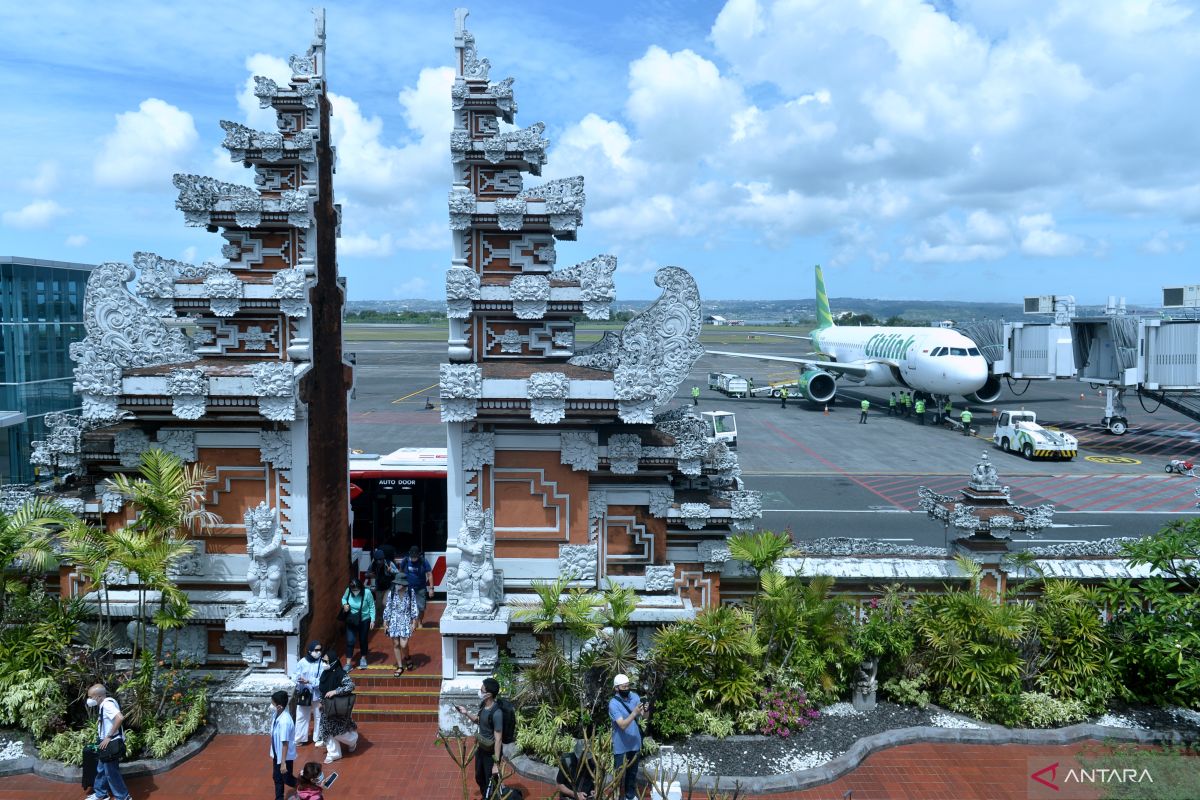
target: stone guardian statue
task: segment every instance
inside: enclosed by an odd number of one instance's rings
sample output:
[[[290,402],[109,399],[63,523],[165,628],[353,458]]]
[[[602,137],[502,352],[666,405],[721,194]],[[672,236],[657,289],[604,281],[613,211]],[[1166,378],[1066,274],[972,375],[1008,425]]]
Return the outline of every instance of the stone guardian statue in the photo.
[[[264,501],[256,507],[246,511],[244,518],[247,535],[247,553],[251,562],[246,576],[253,597],[246,603],[247,611],[269,614],[280,614],[287,603],[287,563],[282,541],[282,531],[278,518],[278,513]]]

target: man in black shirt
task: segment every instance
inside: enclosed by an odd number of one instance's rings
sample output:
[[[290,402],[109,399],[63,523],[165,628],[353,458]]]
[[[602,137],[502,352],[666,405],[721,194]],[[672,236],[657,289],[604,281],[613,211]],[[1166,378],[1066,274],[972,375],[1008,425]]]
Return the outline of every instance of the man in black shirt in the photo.
[[[575,753],[569,753],[561,758],[556,782],[560,800],[594,800],[595,796],[594,792],[596,769],[596,764],[589,752],[581,756]]]
[[[396,556],[395,548],[387,543],[373,550],[370,571],[374,579],[374,590],[376,597],[375,607],[381,615],[387,593],[398,571],[393,563]]]

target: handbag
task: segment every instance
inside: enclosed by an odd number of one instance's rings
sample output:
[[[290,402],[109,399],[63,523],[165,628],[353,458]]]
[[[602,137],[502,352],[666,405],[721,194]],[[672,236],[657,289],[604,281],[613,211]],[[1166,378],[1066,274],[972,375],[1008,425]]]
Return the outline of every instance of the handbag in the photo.
[[[337,615],[337,620],[340,622],[346,622],[350,614],[348,610],[344,609],[340,609]]]
[[[307,707],[312,705],[313,694],[311,688],[305,687],[305,688],[295,690],[293,696],[297,706]]]
[[[97,747],[97,757],[100,762],[107,763],[120,761],[126,755],[126,748],[124,738],[118,738],[110,739],[108,747]]]
[[[323,713],[325,717],[344,716],[350,716],[352,712],[355,702],[355,696],[353,692],[346,694],[340,694],[325,698],[322,702]]]

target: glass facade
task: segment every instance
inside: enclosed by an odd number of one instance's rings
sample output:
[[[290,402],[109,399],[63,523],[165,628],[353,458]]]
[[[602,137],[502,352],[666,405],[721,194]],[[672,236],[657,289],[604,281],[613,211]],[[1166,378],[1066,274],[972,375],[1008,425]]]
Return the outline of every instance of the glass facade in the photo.
[[[0,483],[28,482],[35,477],[28,461],[32,442],[45,437],[44,417],[48,412],[79,409],[80,400],[72,391],[74,365],[69,356],[69,344],[84,339],[83,302],[92,265],[0,256],[0,411],[23,411],[27,418],[25,422],[0,428]]]

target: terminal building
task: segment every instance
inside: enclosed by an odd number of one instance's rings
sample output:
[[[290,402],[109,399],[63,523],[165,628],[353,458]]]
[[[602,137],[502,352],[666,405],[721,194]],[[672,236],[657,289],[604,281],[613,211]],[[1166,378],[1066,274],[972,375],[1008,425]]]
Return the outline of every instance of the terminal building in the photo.
[[[37,477],[31,458],[33,442],[46,437],[46,414],[79,410],[80,400],[72,389],[74,365],[69,356],[69,346],[84,337],[83,308],[86,285],[94,265],[10,256],[0,256],[0,483],[29,483]]]

